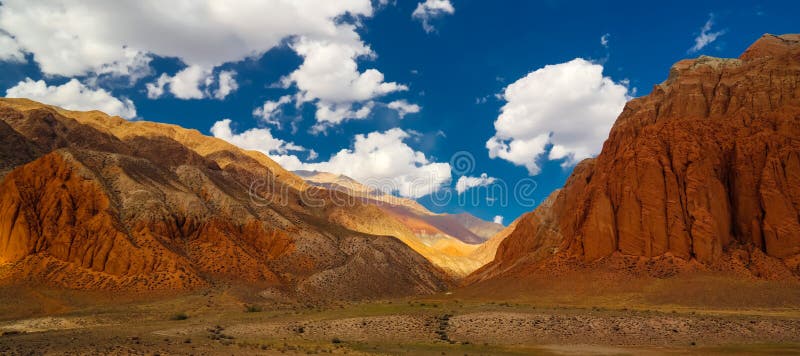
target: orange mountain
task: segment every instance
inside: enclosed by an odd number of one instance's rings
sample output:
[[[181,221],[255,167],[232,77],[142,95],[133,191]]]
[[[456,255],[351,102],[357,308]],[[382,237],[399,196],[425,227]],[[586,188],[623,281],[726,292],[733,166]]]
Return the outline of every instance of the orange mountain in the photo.
[[[0,99],[0,240],[0,283],[40,283],[74,289],[145,291],[156,290],[184,290],[223,282],[263,286],[290,297],[354,299],[433,293],[452,285],[451,277],[396,238],[379,233],[402,225],[376,207],[358,202],[348,206],[335,205],[325,192],[282,168],[263,154],[240,149],[223,141],[175,126],[148,122],[131,122],[97,112],[72,112],[22,99]],[[372,231],[352,229],[354,221],[371,221]]]

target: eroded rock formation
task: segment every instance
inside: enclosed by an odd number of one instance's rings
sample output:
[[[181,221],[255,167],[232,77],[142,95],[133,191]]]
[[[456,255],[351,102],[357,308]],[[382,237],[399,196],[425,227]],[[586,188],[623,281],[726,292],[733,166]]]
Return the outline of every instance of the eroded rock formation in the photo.
[[[183,290],[220,282],[269,287],[291,296],[314,298],[353,299],[432,293],[443,289],[452,283],[450,277],[394,237],[370,235],[337,223],[337,219],[357,216],[373,207],[360,204],[342,207],[330,204],[325,195],[259,153],[242,150],[223,141],[172,125],[127,121],[97,112],[72,112],[22,99],[0,99],[0,268],[0,280],[6,283],[41,283],[75,289],[147,291],[152,290]],[[379,213],[371,217],[378,224],[394,220]],[[317,194],[321,205],[312,206],[303,199]]]
[[[738,59],[700,58],[680,61],[673,66],[666,81],[656,86],[650,94],[630,101],[617,120],[600,154],[578,165],[564,187],[552,200],[520,220],[516,229],[500,246],[495,260],[471,276],[472,281],[531,270],[534,264],[546,265],[556,260],[570,260],[580,265],[615,257],[696,262],[705,268],[728,269],[735,265],[757,276],[772,277],[800,274],[800,35],[764,35]]]

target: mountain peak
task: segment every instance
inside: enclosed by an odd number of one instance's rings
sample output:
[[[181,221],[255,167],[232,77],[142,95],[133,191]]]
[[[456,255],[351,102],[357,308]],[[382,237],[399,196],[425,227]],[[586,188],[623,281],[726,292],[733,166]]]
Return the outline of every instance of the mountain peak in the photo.
[[[764,34],[745,51],[739,58],[743,60],[752,60],[767,57],[777,57],[800,51],[800,34],[788,34],[780,35]]]

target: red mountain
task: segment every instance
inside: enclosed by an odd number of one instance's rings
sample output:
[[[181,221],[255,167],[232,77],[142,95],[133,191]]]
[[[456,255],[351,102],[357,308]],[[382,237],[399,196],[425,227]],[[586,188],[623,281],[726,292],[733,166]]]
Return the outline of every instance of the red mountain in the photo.
[[[617,270],[638,270],[656,276],[673,274],[686,269],[723,270],[764,278],[794,278],[800,274],[800,35],[764,35],[736,60],[705,57],[680,61],[673,66],[666,81],[655,86],[651,94],[629,102],[615,123],[599,156],[578,164],[562,190],[555,192],[548,202],[519,220],[515,229],[499,247],[495,260],[469,276],[471,282],[501,277],[553,273],[563,268],[605,265]]]

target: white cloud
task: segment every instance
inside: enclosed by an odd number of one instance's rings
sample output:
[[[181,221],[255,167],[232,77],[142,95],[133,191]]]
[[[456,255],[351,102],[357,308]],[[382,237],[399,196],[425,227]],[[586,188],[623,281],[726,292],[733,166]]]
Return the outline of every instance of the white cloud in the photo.
[[[314,160],[318,158],[318,154],[314,149],[310,149],[308,155],[307,160],[309,161]]]
[[[150,62],[154,57],[175,58],[186,65],[177,73],[164,73],[146,86],[148,98],[157,98],[169,93],[180,99],[224,98],[239,87],[233,72],[223,71],[216,74],[220,65],[258,56],[290,39],[292,48],[304,59],[303,65],[285,79],[285,84],[296,84],[299,90],[298,103],[312,102],[321,108],[318,128],[333,125],[348,119],[365,118],[369,113],[366,108],[371,100],[388,93],[408,89],[403,85],[384,81],[383,73],[374,68],[359,71],[356,60],[373,58],[375,54],[360,38],[356,30],[362,19],[373,15],[373,0],[344,0],[330,1],[308,0],[274,0],[230,2],[212,0],[171,2],[168,7],[156,0],[115,3],[99,0],[57,0],[38,2],[22,0],[3,0],[0,4],[0,59],[19,59],[22,53],[29,53],[45,75],[91,78],[106,74],[129,77],[132,83],[151,72]]]
[[[603,66],[578,58],[568,62],[546,66],[531,73],[506,87],[502,98],[507,101],[494,124],[496,134],[485,143],[491,158],[501,158],[518,165],[525,166],[532,176],[540,172],[539,161],[547,152],[547,159],[554,160],[565,159],[564,165],[570,165],[598,153],[613,123],[629,98],[627,87],[603,76]],[[548,154],[547,147],[552,145]]]
[[[262,106],[257,108],[253,110],[253,115],[261,119],[266,123],[270,124],[274,124],[280,128],[280,121],[276,117],[281,111],[281,106],[282,106],[291,102],[291,95],[285,95],[280,97],[277,101],[273,101],[269,100],[265,102]]]
[[[286,154],[290,151],[303,151],[302,147],[274,138],[267,129],[252,129],[236,135],[230,129],[230,120],[226,119],[216,123],[211,131],[214,136],[228,141],[243,148],[258,150],[265,153],[288,170],[314,170],[346,175],[367,185],[391,193],[396,193],[405,197],[418,198],[432,193],[450,182],[451,172],[449,163],[431,162],[422,152],[416,151],[403,141],[411,135],[397,127],[384,132],[373,132],[366,135],[356,135],[353,149],[343,149],[331,156],[328,161],[316,163],[307,163],[302,161],[295,155]],[[309,160],[315,159],[317,155],[315,151],[309,150]]]
[[[435,18],[454,13],[455,9],[449,0],[426,0],[426,1],[418,4],[412,14],[412,18],[416,19],[422,22],[423,29],[428,33],[435,31],[435,28],[430,23],[431,20]]]
[[[0,31],[0,61],[21,62],[25,62],[25,55],[22,50],[17,43],[15,39]]]
[[[209,68],[259,55],[280,44],[283,39],[292,36],[332,36],[343,26],[338,20],[342,15],[371,16],[373,10],[371,0],[350,0],[328,1],[298,0],[294,1],[276,0],[238,2],[212,1],[190,1],[170,2],[168,7],[162,1],[150,0],[127,2],[111,2],[100,0],[59,0],[36,2],[25,0],[4,0],[0,8],[0,29],[12,35],[23,50],[32,54],[44,73],[49,75],[78,76],[90,73],[120,72],[124,74],[139,66],[148,66],[150,55],[177,58],[189,66]]]
[[[391,109],[395,110],[398,114],[401,119],[405,117],[407,114],[414,113],[419,113],[421,109],[420,105],[415,104],[411,104],[405,100],[397,100],[390,102],[387,106]]]
[[[298,103],[313,102],[317,105],[317,130],[321,130],[349,119],[362,119],[368,116],[371,103],[357,109],[353,108],[354,103],[367,102],[389,93],[409,89],[404,85],[392,82],[385,82],[383,73],[375,69],[368,69],[360,73],[357,62],[359,58],[375,58],[374,52],[360,40],[352,27],[341,25],[340,32],[334,36],[326,38],[301,37],[290,46],[304,59],[300,67],[282,79],[284,86],[296,85],[300,92],[297,96]]]
[[[602,46],[608,48],[610,39],[610,35],[611,34],[607,33],[600,37],[600,42]]]
[[[210,71],[199,66],[189,66],[179,72],[173,76],[168,78],[168,82],[170,91],[176,97],[180,99],[201,99],[204,97],[204,93],[200,86],[208,82],[213,78]]]
[[[235,78],[236,72],[227,70],[221,71],[218,74],[216,80],[211,70],[198,66],[189,66],[176,73],[173,77],[163,72],[154,82],[146,84],[147,94],[148,98],[152,99],[156,99],[162,96],[167,89],[177,98],[182,99],[202,99],[212,97],[221,100],[225,99],[230,93],[238,89],[238,84]],[[215,85],[217,86],[212,95],[211,87]]]
[[[225,99],[228,95],[238,89],[238,84],[235,78],[236,72],[231,70],[227,71],[221,71],[218,76],[219,88],[215,91],[214,96],[217,99],[221,100]]]
[[[44,80],[35,81],[27,78],[6,91],[6,97],[15,98],[26,98],[71,110],[87,111],[92,110],[99,110],[111,115],[115,115],[130,119],[136,117],[136,109],[134,104],[129,98],[117,99],[104,89],[93,89],[86,86],[75,78],[59,86],[48,86]]]
[[[164,90],[167,84],[171,81],[171,77],[164,72],[155,82],[146,84],[147,94],[148,99],[156,99],[160,97],[164,94]]]
[[[312,133],[324,132],[329,127],[342,122],[348,119],[353,119],[358,120],[367,118],[371,112],[375,102],[369,101],[356,110],[351,103],[343,104],[332,104],[324,102],[318,102],[316,114],[317,124],[312,127]]]
[[[288,167],[293,170],[300,169],[323,171],[345,175],[378,189],[388,192],[395,192],[404,197],[418,198],[429,194],[439,189],[451,180],[451,171],[449,163],[430,162],[423,152],[415,151],[403,141],[411,136],[397,127],[384,132],[373,132],[366,135],[356,135],[353,149],[344,149],[333,155],[327,162],[304,164],[299,167]]]
[[[412,135],[398,128],[382,132],[373,132],[366,135],[360,134],[355,136],[353,147],[349,149],[343,149],[331,156],[327,161],[315,163],[302,162],[293,152],[308,152],[308,161],[318,158],[317,152],[274,137],[268,128],[253,128],[237,134],[231,129],[231,119],[224,119],[215,123],[210,130],[213,136],[227,141],[244,149],[256,150],[266,154],[288,170],[314,170],[346,175],[367,185],[391,193],[396,193],[405,197],[417,198],[430,194],[448,184],[451,179],[451,171],[449,163],[432,162],[421,151],[416,151],[404,142]]]
[[[494,217],[493,222],[497,224],[503,225],[504,216],[498,215]]]
[[[260,151],[278,161],[282,159],[281,157],[292,151],[305,151],[306,149],[291,142],[288,142],[274,137],[269,129],[263,128],[253,128],[240,133],[235,133],[231,127],[232,120],[228,119],[224,119],[216,122],[211,128],[210,131],[214,137],[222,139],[243,149]]]
[[[480,177],[462,176],[458,179],[455,187],[458,194],[461,194],[468,190],[476,187],[480,187],[487,186],[495,182],[497,178],[490,177],[485,173],[481,173]]]
[[[701,29],[699,35],[695,39],[695,45],[689,49],[689,53],[694,53],[700,51],[708,45],[717,40],[717,38],[725,34],[724,30],[713,32],[711,30],[714,23],[714,17],[712,13],[709,18]]]

